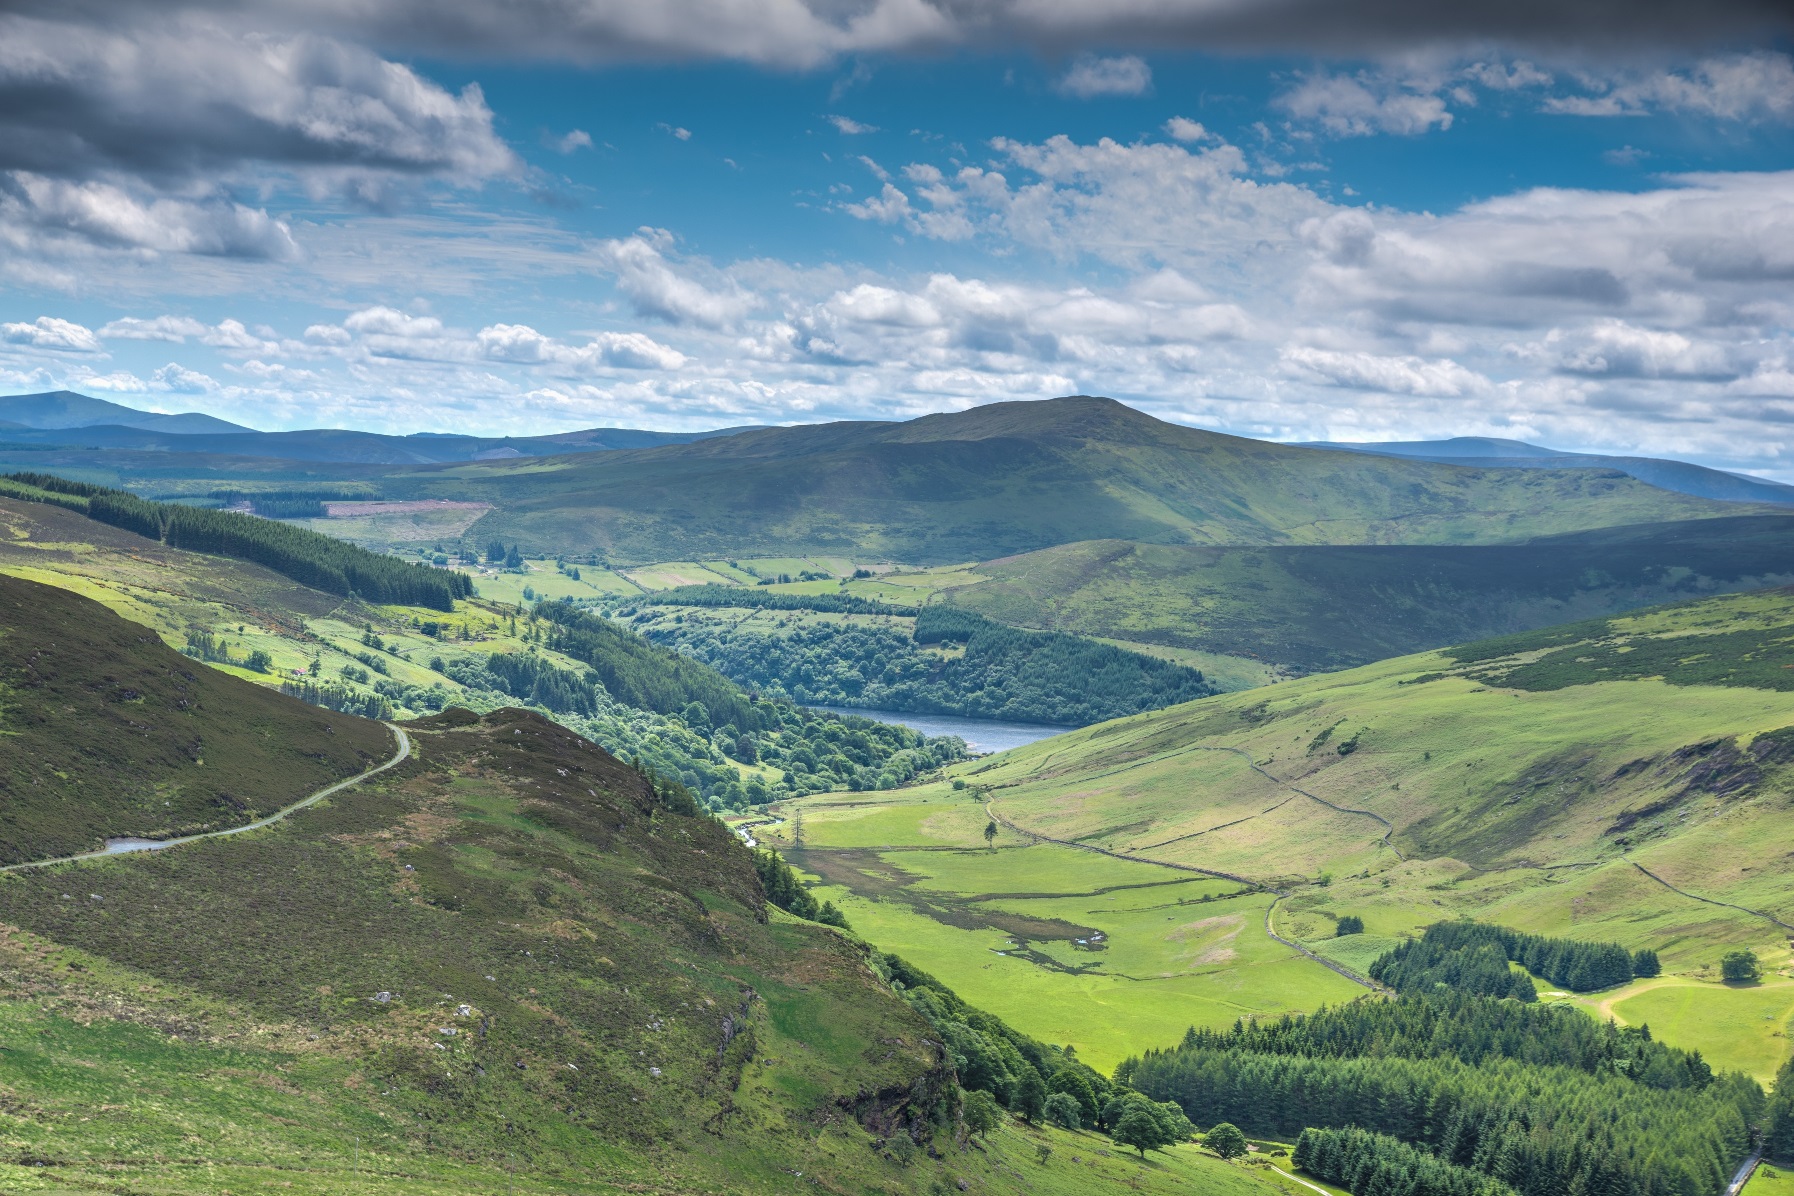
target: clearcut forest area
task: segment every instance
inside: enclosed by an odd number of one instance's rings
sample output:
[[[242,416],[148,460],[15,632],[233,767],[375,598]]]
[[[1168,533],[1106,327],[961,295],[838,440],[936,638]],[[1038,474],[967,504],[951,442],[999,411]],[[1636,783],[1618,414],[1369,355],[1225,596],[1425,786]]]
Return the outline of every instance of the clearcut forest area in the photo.
[[[1269,444],[1166,424],[1107,399],[1071,398],[919,418],[660,438],[611,428],[527,442],[512,456],[475,437],[408,458],[399,438],[79,427],[0,450],[0,1189],[40,1193],[449,1192],[1219,1193],[1223,1196],[1716,1196],[1760,1153],[1746,1193],[1773,1196],[1794,1172],[1794,529],[1786,507],[1668,490],[1609,467],[1468,464]],[[903,719],[1041,724],[1060,732],[991,756]]]

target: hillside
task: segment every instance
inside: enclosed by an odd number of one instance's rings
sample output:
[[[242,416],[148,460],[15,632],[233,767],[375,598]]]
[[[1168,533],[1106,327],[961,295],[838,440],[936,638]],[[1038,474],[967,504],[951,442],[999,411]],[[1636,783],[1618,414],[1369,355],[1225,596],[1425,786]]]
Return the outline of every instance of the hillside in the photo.
[[[1511,440],[1477,437],[1457,437],[1436,441],[1348,443],[1322,442],[1306,446],[1494,468],[1603,468],[1617,470],[1652,485],[1680,493],[1727,501],[1794,505],[1794,487],[1671,459],[1566,452]]]
[[[786,824],[765,829],[880,946],[903,953],[1018,1027],[1108,1060],[1172,1042],[1188,1023],[1223,1028],[1242,1015],[1336,1003],[1355,990],[1291,944],[1362,972],[1378,954],[1429,923],[1465,915],[1534,933],[1659,951],[1665,975],[1587,998],[1587,1006],[1768,1080],[1788,1052],[1794,985],[1787,980],[1794,909],[1787,829],[1794,799],[1794,588],[1718,597],[1431,652],[1213,698],[1077,730],[953,769],[951,781],[884,794],[824,795],[778,809]],[[1739,946],[1757,951],[1767,975],[1760,987],[1717,984],[1720,955]],[[1361,916],[1365,934],[1335,938],[1339,917]],[[999,824],[987,853],[986,819]]]
[[[1002,403],[895,424],[842,423],[751,431],[722,439],[625,453],[439,468],[391,476],[383,484],[390,495],[475,499],[497,506],[467,532],[474,543],[497,536],[533,552],[604,553],[624,562],[833,551],[914,562],[986,559],[1080,540],[1123,538],[1157,543],[1236,544],[1505,542],[1569,530],[1740,513],[1736,508],[1657,490],[1612,471],[1488,470],[1276,445],[1167,424],[1107,399],[1080,397],[1028,403]]]
[[[370,716],[412,718],[457,705],[480,711],[528,703],[621,756],[638,758],[687,784],[706,802],[726,809],[845,784],[898,783],[961,756],[964,746],[953,740],[927,740],[908,729],[757,700],[718,672],[618,628],[567,611],[560,623],[534,616],[551,612],[506,602],[459,599],[449,612],[347,599],[301,585],[254,562],[184,550],[53,505],[0,497],[0,572],[73,590],[155,630],[167,645],[242,679],[280,688],[315,703]]]
[[[478,717],[458,709],[407,725],[412,756],[392,769],[264,830],[153,852],[9,873],[0,880],[0,1023],[7,1041],[0,1186],[12,1191],[228,1194],[267,1187],[321,1193],[789,1192],[794,1175],[832,1193],[1179,1191],[1189,1184],[1227,1196],[1261,1196],[1279,1188],[1184,1146],[1147,1169],[1109,1155],[1078,1166],[1076,1136],[1006,1122],[974,1146],[960,1128],[957,1077],[924,1008],[903,997],[852,938],[768,906],[751,852],[672,784],[659,784],[543,717],[513,708]],[[116,656],[155,639],[78,598],[8,580],[4,593],[36,599],[37,623],[8,613],[6,643],[32,630],[67,646],[56,660],[65,695],[102,691],[122,674]],[[323,716],[345,740],[388,731],[279,702],[287,721],[255,723],[260,740],[208,743],[206,768],[245,769]],[[254,712],[271,695],[218,673],[208,696]],[[116,758],[114,782],[145,787],[162,779],[156,761]],[[93,785],[64,799],[102,822],[114,811]],[[276,767],[255,780],[279,786]],[[1033,1043],[1043,1065],[1059,1057]]]
[[[1244,655],[1299,673],[1336,669],[1448,644],[1715,593],[1794,582],[1794,517],[1738,516],[1541,537],[1516,545],[1411,545],[1204,547],[1103,541],[1067,545],[979,564],[973,572],[984,580],[948,589],[944,600],[1008,623],[1187,649]]]
[[[380,725],[328,711],[227,677],[166,647],[150,630],[127,622],[98,604],[68,591],[0,574],[0,736],[0,864],[98,849],[108,837],[167,838],[247,823],[392,755],[392,736]]]
[[[65,390],[32,394],[0,397],[0,419],[21,428],[64,430],[106,425],[173,434],[225,434],[251,432],[249,428],[200,413],[165,414],[148,412]]]

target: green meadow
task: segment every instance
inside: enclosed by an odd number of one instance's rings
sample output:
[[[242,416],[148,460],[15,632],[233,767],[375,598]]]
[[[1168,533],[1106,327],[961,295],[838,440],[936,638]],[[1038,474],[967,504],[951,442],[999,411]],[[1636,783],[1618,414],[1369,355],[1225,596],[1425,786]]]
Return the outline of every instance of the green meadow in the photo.
[[[815,893],[839,904],[859,935],[949,982],[964,998],[1043,1040],[1074,1046],[1087,1063],[1106,1070],[1130,1054],[1175,1041],[1191,1024],[1216,1025],[1349,999],[1365,990],[1268,937],[1264,920],[1274,895],[1226,881],[1003,834],[986,849],[982,807],[942,784],[841,802],[822,797],[792,806],[792,819],[759,832],[766,841],[784,846],[789,861],[816,881]]]

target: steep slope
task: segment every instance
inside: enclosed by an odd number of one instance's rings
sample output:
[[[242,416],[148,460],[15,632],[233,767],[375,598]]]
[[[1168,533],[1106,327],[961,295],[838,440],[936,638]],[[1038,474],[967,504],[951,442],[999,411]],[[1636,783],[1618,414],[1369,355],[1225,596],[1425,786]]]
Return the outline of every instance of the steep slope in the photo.
[[[1429,648],[1700,595],[1794,583],[1794,517],[1747,516],[1616,528],[1534,539],[1518,545],[1421,545],[1200,547],[1097,540],[986,562],[974,571],[989,580],[948,590],[945,600],[1008,623],[1189,649],[1247,655],[1299,673],[1335,669]]]
[[[481,718],[459,710],[408,725],[414,752],[404,763],[270,828],[156,852],[12,872],[0,880],[0,1036],[5,1039],[0,1188],[67,1192],[224,1193],[272,1187],[302,1191],[785,1193],[800,1174],[807,1189],[838,1193],[1119,1191],[1139,1170],[1118,1160],[1044,1171],[1033,1145],[1073,1141],[1006,1126],[978,1149],[964,1141],[954,1069],[929,1022],[871,967],[863,944],[768,907],[751,853],[716,820],[693,815],[689,799],[533,713],[504,709]],[[129,648],[93,631],[90,613],[50,594],[43,632],[90,650],[62,658],[68,684],[92,691],[118,671],[100,650]],[[1149,1191],[1170,1192],[1190,1183],[1229,1196],[1262,1196],[1271,1187],[1185,1148],[1146,1176]],[[220,693],[252,708],[262,693],[219,675]],[[303,707],[264,736],[307,735]],[[155,767],[124,760],[119,781],[154,780]],[[233,743],[208,747],[208,767],[232,767]],[[110,817],[103,794],[84,792],[95,818]]]
[[[382,726],[329,711],[227,677],[167,648],[154,634],[69,591],[0,574],[0,865],[96,849],[109,837],[164,838],[242,825],[391,755],[393,739]]]
[[[1495,468],[1612,468],[1659,488],[1716,500],[1794,505],[1794,487],[1671,459],[1573,453],[1497,438],[1458,437],[1437,441],[1364,443],[1319,442],[1306,446],[1432,461],[1440,463]]]
[[[545,552],[604,551],[626,562],[844,549],[915,562],[981,559],[1099,537],[1206,544],[1503,542],[1558,531],[1720,514],[1724,506],[1647,487],[1616,472],[1483,470],[1268,444],[1164,423],[1108,399],[1078,397],[1031,403],[1003,403],[896,424],[846,423],[755,431],[721,439],[635,452],[421,471],[384,482],[390,493],[482,499],[498,507],[468,531],[472,538],[499,536]]]

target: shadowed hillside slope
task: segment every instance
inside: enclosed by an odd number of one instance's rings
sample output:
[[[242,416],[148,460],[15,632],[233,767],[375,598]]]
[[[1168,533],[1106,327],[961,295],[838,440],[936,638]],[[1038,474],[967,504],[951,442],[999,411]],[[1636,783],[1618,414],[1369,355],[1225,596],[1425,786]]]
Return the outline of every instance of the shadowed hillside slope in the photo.
[[[949,590],[946,600],[1008,623],[1172,647],[1247,655],[1299,673],[1335,669],[1438,646],[1718,592],[1759,588],[1794,581],[1794,517],[1742,516],[1561,534],[1514,545],[1405,545],[1208,547],[1105,541],[1072,544],[985,563],[974,570],[990,580]]]
[[[0,574],[0,864],[98,849],[107,837],[165,838],[243,824],[392,755],[393,738],[382,725],[337,714],[224,675],[166,647],[154,633],[66,590]]]
[[[1487,470],[1275,445],[1165,423],[1108,399],[1078,397],[1031,403],[1002,403],[895,424],[843,423],[746,432],[725,438],[627,453],[437,468],[386,479],[387,492],[486,500],[498,507],[467,532],[473,540],[497,536],[543,552],[606,552],[625,562],[832,550],[918,562],[982,559],[1079,540],[1121,538],[1163,543],[1235,544],[1503,542],[1566,530],[1734,513],[1736,508],[1653,489],[1614,471]]]

